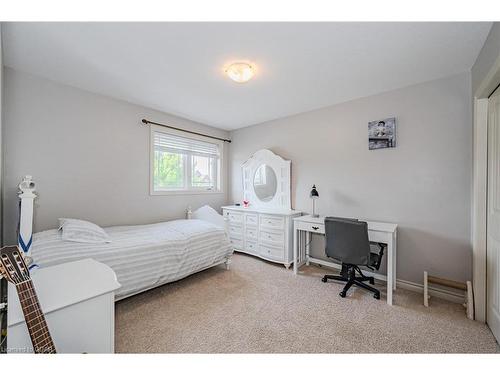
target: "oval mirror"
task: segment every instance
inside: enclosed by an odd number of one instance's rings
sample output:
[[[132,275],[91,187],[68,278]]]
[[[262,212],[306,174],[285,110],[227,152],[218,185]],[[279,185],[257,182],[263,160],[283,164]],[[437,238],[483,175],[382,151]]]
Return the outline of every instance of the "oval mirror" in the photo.
[[[272,200],[277,190],[277,178],[275,173],[273,169],[269,166],[265,164],[261,164],[257,169],[254,176],[253,185],[256,196],[263,202],[268,202]]]

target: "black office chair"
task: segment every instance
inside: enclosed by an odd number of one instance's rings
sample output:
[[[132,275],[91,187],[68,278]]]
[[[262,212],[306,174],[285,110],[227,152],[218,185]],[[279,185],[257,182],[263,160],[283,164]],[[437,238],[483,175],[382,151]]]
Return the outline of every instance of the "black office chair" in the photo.
[[[369,241],[367,223],[354,219],[350,219],[331,217],[325,217],[325,223],[326,245],[326,255],[342,263],[342,267],[340,275],[325,275],[321,280],[326,283],[328,279],[347,282],[345,286],[339,295],[344,298],[350,287],[354,285],[370,291],[374,294],[374,298],[380,299],[380,291],[362,282],[366,281],[374,285],[374,278],[370,277],[364,276],[359,266],[365,266],[373,270],[379,270],[386,245],[381,243],[374,243]],[[376,244],[379,248],[379,253],[371,252],[371,244]],[[361,275],[356,277],[356,271]]]

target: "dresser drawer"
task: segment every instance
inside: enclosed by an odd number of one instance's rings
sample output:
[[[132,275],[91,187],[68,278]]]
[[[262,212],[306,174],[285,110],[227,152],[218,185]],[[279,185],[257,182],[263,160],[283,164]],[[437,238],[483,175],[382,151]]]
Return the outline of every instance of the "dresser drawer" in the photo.
[[[259,252],[259,247],[257,242],[251,241],[246,241],[245,244],[245,250],[250,253],[254,254],[258,254]]]
[[[285,221],[283,217],[274,216],[268,215],[261,215],[260,226],[261,228],[280,229],[280,230],[284,229],[284,223]]]
[[[245,214],[245,223],[248,227],[249,226],[257,227],[258,223],[258,215],[256,214]]]
[[[232,237],[242,238],[243,236],[243,228],[241,225],[237,225],[233,224],[230,223],[229,228],[229,236]]]
[[[243,213],[234,212],[230,211],[226,211],[225,213],[225,217],[229,220],[230,223],[237,223],[242,224],[243,222]]]
[[[277,232],[261,230],[260,233],[260,238],[262,242],[270,243],[270,244],[280,248],[284,247],[284,238],[285,240],[284,232],[276,231]]]
[[[235,238],[231,238],[230,236],[230,242],[235,250],[243,250],[243,240]]]
[[[284,250],[285,249],[272,246],[262,245],[263,244],[259,245],[259,251],[260,255],[266,258],[268,258],[281,261],[284,260]]]
[[[250,239],[258,240],[258,230],[257,228],[247,227],[246,230],[245,234],[246,238]]]

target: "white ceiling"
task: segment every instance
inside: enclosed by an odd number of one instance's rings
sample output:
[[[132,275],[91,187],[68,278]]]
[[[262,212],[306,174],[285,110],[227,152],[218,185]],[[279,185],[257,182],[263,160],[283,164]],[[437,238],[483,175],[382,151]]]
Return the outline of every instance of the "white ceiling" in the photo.
[[[491,27],[491,23],[8,23],[3,25],[4,63],[10,67],[94,92],[122,99],[224,129],[234,129],[446,76],[470,70]],[[258,70],[255,78],[247,84],[233,83],[223,73],[224,64],[238,60],[247,60],[256,64]]]

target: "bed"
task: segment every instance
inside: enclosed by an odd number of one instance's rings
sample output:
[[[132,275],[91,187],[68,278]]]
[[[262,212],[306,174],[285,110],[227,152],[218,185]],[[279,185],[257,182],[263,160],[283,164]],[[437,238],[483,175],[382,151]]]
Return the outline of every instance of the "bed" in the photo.
[[[177,220],[148,225],[122,226],[103,228],[112,240],[108,243],[84,243],[63,241],[60,230],[49,230],[33,234],[31,254],[35,263],[42,267],[88,258],[92,258],[109,266],[114,270],[121,287],[116,294],[116,301],[166,283],[172,282],[213,266],[225,263],[228,268],[233,251],[224,228],[203,220],[192,219],[188,220]]]

